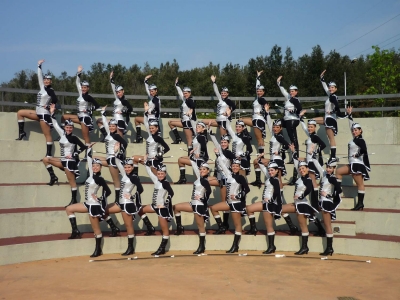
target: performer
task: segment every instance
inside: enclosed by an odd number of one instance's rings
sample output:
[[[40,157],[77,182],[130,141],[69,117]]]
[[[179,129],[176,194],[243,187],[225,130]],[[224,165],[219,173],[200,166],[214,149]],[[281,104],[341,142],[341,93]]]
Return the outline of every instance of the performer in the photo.
[[[352,210],[356,211],[363,210],[364,206],[365,189],[364,182],[370,179],[368,172],[371,171],[366,143],[362,136],[363,131],[360,124],[353,122],[352,113],[352,107],[348,107],[347,112],[349,120],[350,129],[352,134],[354,138],[348,144],[348,156],[349,164],[341,167],[337,169],[336,174],[338,180],[341,184],[343,174],[344,175],[349,175],[351,174],[358,187],[358,200],[356,206]]]
[[[89,133],[94,130],[92,115],[92,110],[100,111],[100,106],[96,101],[89,93],[90,87],[89,82],[85,81],[81,82],[81,78],[83,67],[79,64],[76,79],[76,84],[79,95],[76,101],[77,109],[77,115],[69,114],[64,114],[61,118],[61,122],[64,123],[64,121],[69,119],[73,122],[81,125],[82,136],[85,141],[87,147],[90,143],[90,138]]]
[[[258,153],[264,153],[264,139],[266,136],[265,128],[266,120],[266,111],[265,111],[267,103],[266,99],[264,98],[265,90],[264,86],[260,84],[260,77],[263,71],[257,71],[256,85],[256,89],[257,97],[253,103],[253,112],[252,119],[248,118],[243,118],[243,122],[248,126],[252,126],[254,129],[254,133],[257,140],[258,146]]]
[[[49,112],[51,113],[52,123],[54,127],[60,136],[60,148],[61,158],[43,157],[42,161],[50,175],[50,181],[47,185],[52,186],[58,181],[58,177],[54,173],[52,166],[54,166],[64,171],[66,175],[71,188],[71,193],[72,195],[70,203],[65,206],[68,206],[77,203],[76,196],[77,198],[77,187],[76,180],[80,174],[78,166],[79,166],[79,154],[87,148],[78,137],[72,134],[74,126],[72,121],[70,120],[65,121],[64,130],[60,127],[54,115],[55,109],[55,104],[51,104]],[[75,152],[76,145],[80,147],[79,151]]]
[[[181,212],[193,212],[196,223],[199,230],[199,245],[197,250],[192,254],[200,254],[205,252],[205,239],[206,235],[205,224],[209,221],[208,202],[211,192],[211,188],[207,178],[209,174],[210,169],[209,165],[205,161],[199,168],[195,161],[191,160],[192,167],[197,179],[193,185],[193,189],[191,197],[191,201],[177,204],[173,206],[177,228],[175,235],[179,235],[184,233],[184,228],[181,221]]]
[[[211,120],[211,126],[218,127],[220,131],[220,135],[222,136],[227,134],[227,122],[232,120],[231,116],[232,112],[237,108],[233,101],[229,99],[229,91],[227,87],[223,87],[219,93],[218,87],[216,83],[216,76],[212,74],[211,79],[213,85],[214,93],[218,99],[217,110],[217,116],[215,120]]]
[[[134,239],[134,231],[133,222],[135,219],[135,215],[140,209],[142,205],[141,202],[141,195],[143,191],[142,185],[138,176],[133,173],[133,160],[129,158],[124,161],[124,166],[122,166],[121,160],[117,158],[116,163],[119,171],[122,176],[121,183],[121,191],[117,202],[107,205],[106,214],[115,214],[121,212],[128,235],[128,249],[121,255],[126,256],[136,253],[133,245]]]
[[[159,134],[159,124],[157,120],[153,119],[149,120],[147,115],[145,116],[143,121],[146,129],[149,134],[148,138],[146,140],[146,154],[147,160],[145,160],[145,156],[134,155],[133,159],[134,163],[134,168],[133,172],[138,176],[138,163],[145,164],[152,167],[153,174],[156,174],[159,166],[163,164],[163,154],[167,153],[170,149],[170,148]]]
[[[166,179],[167,170],[165,165],[159,165],[157,175],[154,175],[150,167],[146,165],[146,170],[149,176],[154,184],[154,190],[153,195],[152,204],[142,206],[139,212],[139,214],[149,229],[154,229],[145,213],[156,213],[158,216],[159,224],[161,228],[163,236],[161,243],[158,249],[150,255],[158,255],[165,254],[165,249],[169,239],[169,231],[168,224],[173,218],[172,200],[174,193],[169,183]],[[153,232],[149,234],[155,233],[151,230],[148,230],[148,234],[151,231]]]
[[[176,88],[178,92],[179,97],[182,101],[181,110],[181,120],[172,119],[167,122],[172,131],[176,139],[172,144],[181,144],[182,140],[178,132],[177,127],[182,128],[184,132],[187,142],[188,149],[188,153],[193,149],[192,145],[192,141],[194,134],[195,136],[194,130],[197,120],[195,106],[195,102],[191,95],[191,89],[188,87],[184,87],[182,91],[179,85],[178,77],[177,76],[175,83]]]
[[[291,143],[294,144],[296,150],[298,153],[299,147],[298,138],[296,129],[299,124],[300,118],[300,112],[302,111],[302,107],[299,98],[297,97],[298,93],[298,88],[292,84],[289,88],[289,94],[283,86],[281,86],[281,82],[282,76],[279,76],[277,80],[277,84],[282,94],[286,100],[284,107],[284,115],[283,126],[286,130],[290,139]],[[292,161],[288,163],[293,163],[293,158]]]
[[[115,85],[113,75],[113,71],[111,71],[110,76],[110,81],[113,92],[114,92],[115,100],[113,103],[113,118],[117,123],[117,131],[119,135],[123,136],[127,131],[130,119],[130,114],[132,111],[132,107],[124,95],[124,91],[123,87],[119,85]],[[103,136],[101,142],[105,142],[107,134],[107,132],[104,126],[103,118],[97,119],[97,123]],[[123,115],[125,112],[125,121]]]
[[[325,102],[325,117],[319,117],[315,118],[317,124],[324,125],[326,130],[330,145],[331,148],[330,153],[330,159],[332,158],[336,159],[336,144],[335,137],[338,132],[337,117],[342,118],[346,117],[340,110],[338,100],[338,96],[336,95],[337,87],[335,82],[329,82],[328,87],[325,81],[324,76],[326,69],[320,74],[320,79],[323,87],[329,98]]]
[[[144,101],[144,108],[145,112],[143,117],[135,117],[136,135],[136,139],[135,143],[143,143],[143,138],[141,135],[141,126],[144,122],[144,118],[147,117],[149,121],[151,120],[155,120],[159,123],[160,122],[161,102],[158,96],[158,90],[156,85],[152,84],[148,85],[148,79],[152,77],[152,75],[146,75],[144,82],[146,91],[150,100],[148,103]],[[162,136],[161,135],[160,126],[158,129],[158,135]]]
[[[226,203],[226,195],[227,191],[226,186],[226,181],[227,179],[224,174],[222,170],[221,164],[223,164],[230,169],[232,161],[236,158],[234,154],[229,150],[229,136],[225,135],[221,136],[220,145],[217,141],[215,135],[208,126],[208,131],[212,141],[213,141],[215,147],[214,151],[217,155],[217,159],[215,163],[215,169],[217,172],[216,177],[218,181],[220,189],[220,199],[222,203]],[[218,234],[225,233],[225,231],[229,229],[229,219],[230,211],[228,210],[223,212],[223,223],[224,231],[220,231],[218,230],[213,233]],[[231,125],[229,120],[226,121],[226,126],[230,127]],[[219,157],[219,153],[223,153],[223,156]]]
[[[42,59],[38,61],[38,78],[40,89],[37,95],[36,110],[19,110],[17,113],[18,124],[19,130],[19,137],[15,140],[21,140],[26,136],[26,132],[24,131],[25,119],[26,118],[36,121],[39,121],[41,128],[46,140],[46,157],[52,157],[52,152],[53,140],[51,134],[51,129],[53,128],[52,119],[50,114],[49,109],[50,104],[56,104],[58,101],[56,94],[51,86],[52,80],[52,76],[48,74],[43,75],[42,70],[42,64],[46,61]]]
[[[251,228],[250,229],[251,234],[257,235],[257,230],[256,226],[254,212],[263,212],[264,221],[267,229],[268,243],[269,245],[267,250],[262,253],[265,254],[270,254],[275,252],[276,248],[274,242],[275,232],[273,226],[273,219],[277,220],[281,218],[282,206],[280,187],[279,178],[278,180],[279,167],[277,163],[271,160],[266,168],[261,161],[260,161],[259,165],[266,177],[265,186],[262,195],[262,201],[247,206],[246,209],[249,219]],[[259,161],[261,159],[261,155],[259,155]]]
[[[88,213],[90,222],[94,232],[96,244],[95,250],[91,257],[97,257],[103,254],[101,246],[102,238],[102,233],[100,227],[100,221],[105,217],[105,209],[107,205],[107,198],[111,193],[111,192],[104,179],[101,175],[101,170],[102,164],[100,160],[96,159],[92,159],[91,148],[89,146],[87,160],[90,175],[85,184],[85,203],[78,203],[71,205],[65,209],[71,223],[72,231],[71,235],[68,239],[76,239],[81,237],[81,234],[77,227],[76,218],[75,213]],[[107,222],[112,229],[115,225],[109,216]],[[102,187],[102,192],[100,197],[96,196],[100,187]]]
[[[193,150],[189,154],[195,153],[195,158],[199,167],[203,162],[208,162],[209,158],[207,147],[207,143],[208,141],[207,137],[206,124],[203,122],[199,121],[196,126],[196,132],[197,134],[193,140]],[[185,174],[185,165],[191,166],[191,164],[189,156],[183,156],[178,159],[178,163],[180,172],[180,177],[178,181],[173,184],[184,184],[187,182]]]
[[[101,161],[103,166],[109,167],[109,169],[113,182],[115,190],[115,202],[117,202],[120,197],[120,184],[119,173],[118,168],[116,164],[116,158],[118,157],[122,159],[124,158],[127,145],[126,140],[119,134],[117,129],[119,122],[115,119],[111,119],[107,123],[106,113],[105,111],[107,106],[101,108],[102,118],[102,123],[107,134],[105,138],[106,157],[97,157]],[[113,233],[115,237],[119,232],[119,230],[116,231],[118,232]],[[116,149],[120,149],[117,152]]]
[[[318,185],[316,180],[320,178],[319,173],[313,161],[314,158],[316,158],[317,154],[322,152],[323,149],[325,149],[326,145],[319,137],[316,133],[316,121],[313,119],[308,120],[307,127],[302,119],[301,121],[301,125],[304,131],[308,137],[306,141],[306,161],[308,165],[309,171],[309,176],[312,180],[314,189],[311,195],[311,204],[315,209],[319,210],[318,201]]]
[[[307,219],[314,221],[315,219],[315,213],[319,212],[311,206],[307,200],[306,197],[312,192],[313,188],[312,182],[309,176],[309,171],[308,164],[304,161],[299,161],[294,145],[291,145],[290,148],[293,154],[294,166],[302,177],[298,178],[295,184],[294,203],[288,204],[283,205],[282,210],[283,213],[292,213],[296,212],[302,234],[302,244],[300,250],[294,254],[299,255],[308,254],[309,249],[307,245],[308,241],[309,231],[307,225]]]
[[[230,210],[232,214],[235,230],[234,240],[231,248],[225,253],[234,253],[239,251],[239,245],[242,233],[241,216],[245,214],[246,205],[246,201],[245,199],[250,190],[245,177],[239,174],[241,160],[234,159],[231,166],[232,172],[224,164],[220,164],[225,177],[227,178],[227,194],[225,203],[221,202],[211,206],[211,211],[217,223],[219,232],[224,232],[226,227],[223,227],[219,213],[219,211],[225,211]],[[219,153],[218,160],[222,158],[223,160],[223,153]]]
[[[322,212],[323,219],[326,230],[327,246],[324,252],[319,254],[324,256],[328,255],[332,255],[334,251],[332,246],[333,240],[333,233],[332,229],[331,220],[336,220],[336,211],[342,201],[340,195],[342,191],[340,184],[337,180],[334,174],[337,164],[337,160],[328,160],[326,164],[326,171],[324,171],[322,167],[319,163],[317,159],[313,158],[313,162],[319,172],[321,180],[320,181],[320,190],[319,207],[321,208]]]

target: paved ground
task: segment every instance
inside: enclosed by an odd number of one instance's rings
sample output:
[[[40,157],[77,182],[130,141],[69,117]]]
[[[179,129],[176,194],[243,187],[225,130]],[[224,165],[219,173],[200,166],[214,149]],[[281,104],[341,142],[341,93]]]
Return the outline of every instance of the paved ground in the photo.
[[[279,258],[272,256],[260,256],[258,252],[247,252],[248,256],[244,257],[223,255],[193,256],[188,252],[174,252],[175,258],[151,258],[149,253],[137,253],[138,260],[122,260],[119,254],[101,256],[91,263],[88,256],[32,262],[5,266],[0,266],[0,299],[126,299],[130,298],[157,299],[310,299],[400,299],[400,260],[335,255],[326,260],[320,260],[320,256],[314,253],[300,257],[294,257],[292,253],[285,253],[287,257]],[[222,252],[210,252],[207,254],[222,254]]]

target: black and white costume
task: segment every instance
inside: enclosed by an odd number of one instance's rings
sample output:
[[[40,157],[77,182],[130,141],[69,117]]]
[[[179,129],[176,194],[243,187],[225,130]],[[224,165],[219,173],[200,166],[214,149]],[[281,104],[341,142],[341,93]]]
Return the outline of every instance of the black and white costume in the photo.
[[[77,99],[76,103],[77,107],[77,115],[79,119],[80,122],[84,124],[88,128],[90,132],[94,130],[92,115],[92,111],[95,110],[99,111],[101,110],[99,105],[93,97],[87,93],[82,93],[81,82],[80,78],[81,76],[81,72],[77,73],[76,81],[76,85],[78,90],[79,96]]]
[[[233,140],[232,145],[232,152],[236,158],[240,158],[240,168],[246,171],[246,175],[250,174],[250,156],[253,150],[250,141],[250,137],[243,132],[235,134],[232,128],[229,120],[227,120],[227,129],[229,133]],[[244,125],[243,121],[237,121],[236,124]],[[246,151],[244,151],[244,147],[246,147]]]
[[[260,158],[259,165],[262,171],[266,177],[265,186],[263,191],[262,196],[263,211],[269,213],[273,215],[275,220],[281,219],[282,206],[282,202],[280,190],[280,183],[278,177],[270,177],[268,170],[262,163]],[[269,201],[265,201],[266,198]]]
[[[157,122],[155,119],[151,120],[148,119],[148,116],[144,116],[143,121],[144,119],[144,124],[146,129],[149,134],[148,138],[146,140],[146,150],[147,158],[146,165],[150,166],[157,169],[163,164],[163,154],[167,153],[171,148],[166,143],[163,138],[156,133],[152,135],[149,128],[151,122]]]
[[[116,158],[116,163],[120,173],[122,176],[120,189],[119,200],[116,204],[127,214],[132,216],[133,220],[135,220],[135,214],[139,211],[142,206],[141,199],[141,195],[143,191],[142,185],[138,176],[132,172],[130,174],[126,174],[125,170],[122,164],[120,159]],[[126,193],[132,196],[128,199],[125,196]]]
[[[319,203],[320,208],[324,211],[330,213],[332,220],[336,220],[336,211],[342,201],[340,195],[342,192],[341,186],[334,174],[328,174],[319,163],[317,159],[313,159],[314,164],[319,172],[321,177],[319,190],[320,194]],[[322,196],[320,192],[326,192],[327,194],[326,196]]]
[[[308,138],[306,141],[306,161],[308,164],[309,172],[315,173],[316,179],[320,179],[320,173],[314,163],[313,159],[317,157],[315,156],[322,151],[326,146],[326,145],[315,132],[311,134],[309,133],[306,125],[304,121],[302,119],[301,124],[301,125]],[[316,122],[313,120],[309,120],[309,125],[311,121],[315,126]]]
[[[161,101],[157,95],[156,94],[153,98],[150,93],[149,88],[156,89],[156,86],[152,85],[150,87],[147,80],[144,81],[145,85],[146,91],[150,100],[148,103],[148,109],[149,110],[145,111],[145,116],[147,116],[149,120],[156,120],[159,122],[161,110]]]
[[[184,130],[185,129],[191,129],[194,133],[196,128],[197,115],[196,117],[195,103],[194,99],[190,96],[189,98],[185,98],[183,94],[183,92],[178,83],[175,84],[179,96],[182,101],[181,108],[180,106],[181,114],[181,122]],[[191,110],[192,110],[191,114],[189,114],[190,109]]]
[[[301,103],[297,97],[291,97],[287,91],[284,87],[280,85],[280,81],[278,81],[277,84],[280,89],[282,94],[285,98],[284,113],[283,124],[287,131],[289,137],[291,141],[294,145],[297,152],[299,150],[299,146],[296,128],[299,125],[300,117],[299,115],[302,109]],[[297,90],[297,86],[290,86],[289,90]]]
[[[107,134],[105,138],[106,154],[106,158],[108,166],[111,166],[117,168],[116,161],[115,147],[116,143],[120,143],[120,154],[124,154],[125,150],[126,150],[127,144],[126,140],[119,135],[117,131],[116,131],[112,133],[110,132],[108,123],[107,119],[105,115],[105,111],[102,111],[102,121]],[[118,122],[114,119],[111,119],[110,122],[114,123]]]
[[[314,222],[315,218],[314,214],[319,212],[309,203],[306,197],[313,191],[313,184],[311,179],[307,174],[304,176],[302,176],[296,180],[295,184],[295,188],[294,195],[298,197],[294,201],[295,206],[297,214],[302,214]],[[307,163],[303,161],[299,162],[298,157],[295,151],[293,154],[294,163],[294,167],[298,170],[300,166],[305,165],[306,167]]]
[[[225,130],[227,130],[227,120],[231,121],[231,115],[227,116],[226,113],[228,107],[231,111],[231,114],[236,108],[236,106],[233,101],[228,98],[222,98],[217,86],[216,82],[213,82],[213,87],[215,94],[216,95],[218,99],[217,110],[217,114],[216,121],[218,125],[218,127],[222,127]],[[226,87],[221,90],[225,91],[228,91]]]
[[[113,78],[111,78],[110,81],[113,92],[114,93],[115,99],[113,103],[113,118],[118,121],[117,122],[117,126],[125,135],[130,119],[130,114],[133,108],[126,98],[123,95],[120,99],[117,95],[116,91],[120,89],[122,90],[122,87],[118,86],[116,86]],[[124,120],[123,116],[123,112],[125,115],[125,120]]]
[[[284,160],[281,154],[289,148],[289,143],[285,139],[281,131],[277,134],[274,133],[273,128],[274,125],[278,125],[281,126],[281,120],[277,119],[274,123],[271,118],[269,112],[266,117],[267,123],[268,128],[271,134],[271,138],[269,144],[270,161],[274,161],[278,166],[282,173],[282,176],[285,176],[287,173],[285,165]]]
[[[49,110],[51,104],[56,104],[58,101],[57,97],[51,85],[46,86],[44,85],[43,76],[41,65],[38,65],[38,79],[40,90],[37,95],[36,109],[36,113],[40,121],[45,121],[52,129],[53,127],[51,114]]]
[[[338,101],[338,96],[334,93],[335,94],[330,94],[328,87],[324,79],[324,77],[321,77],[321,82],[324,89],[329,98],[325,101],[325,105],[324,109],[325,111],[324,122],[324,126],[327,128],[331,128],[334,133],[335,137],[337,135],[338,131],[337,118],[343,118],[347,115],[341,113]],[[336,86],[337,85],[333,82],[329,84],[332,85]]]
[[[368,155],[366,143],[361,134],[356,137],[348,143],[348,158],[350,170],[351,174],[362,174],[364,181],[366,181],[370,179],[368,172],[371,171]],[[353,122],[352,115],[348,115],[349,120],[350,132],[355,127],[361,128],[360,124]]]
[[[199,169],[195,161],[191,160],[192,168],[193,166],[193,171],[196,176],[197,180],[193,183],[193,187],[190,204],[192,208],[194,213],[204,217],[204,222],[208,222],[209,219],[208,202],[211,192],[211,188],[207,177],[201,177]],[[200,197],[200,199],[196,198]]]
[[[266,136],[265,126],[266,122],[266,117],[265,104],[267,104],[267,101],[262,97],[258,97],[254,100],[253,105],[253,110],[252,121],[253,127],[258,128],[262,133],[262,137],[265,138]],[[256,89],[262,87],[259,80],[259,76],[256,79]]]
[[[89,215],[93,217],[98,217],[102,219],[105,214],[105,209],[107,205],[106,198],[112,193],[105,181],[100,172],[94,174],[92,168],[93,163],[101,164],[100,160],[93,161],[91,154],[92,148],[88,149],[87,161],[89,173],[89,177],[85,183],[85,202],[83,203],[88,210]],[[102,192],[101,197],[95,199],[92,195],[96,195],[100,187],[102,187]]]
[[[72,134],[72,133],[67,135],[65,131],[60,127],[56,119],[54,114],[51,116],[53,120],[52,124],[61,138],[59,140],[61,156],[60,160],[64,168],[75,174],[76,179],[80,176],[79,167],[79,158],[77,155],[83,151],[87,148],[78,137]],[[75,151],[77,144],[81,148],[77,151]]]
[[[237,174],[233,173],[228,169],[226,165],[220,164],[225,177],[227,178],[227,182],[226,187],[227,187],[226,200],[231,212],[241,213],[243,215],[245,214],[246,202],[246,196],[250,190],[245,177],[237,173]],[[221,153],[217,160],[223,159],[223,153]],[[235,195],[235,199],[231,199],[231,195]],[[239,162],[234,161],[235,164]]]
[[[149,176],[154,184],[154,188],[151,207],[156,214],[161,217],[166,219],[169,223],[173,218],[172,199],[174,195],[174,192],[171,187],[170,184],[165,178],[161,181],[159,181],[156,175],[154,175],[150,167],[146,165],[146,170]]]
[[[202,163],[206,163],[209,159],[208,151],[207,146],[208,139],[207,138],[207,133],[205,130],[204,133],[200,133],[196,135],[192,142],[192,145],[194,150],[193,154],[199,155],[198,156],[193,158],[196,162],[198,166],[199,167],[200,167]]]

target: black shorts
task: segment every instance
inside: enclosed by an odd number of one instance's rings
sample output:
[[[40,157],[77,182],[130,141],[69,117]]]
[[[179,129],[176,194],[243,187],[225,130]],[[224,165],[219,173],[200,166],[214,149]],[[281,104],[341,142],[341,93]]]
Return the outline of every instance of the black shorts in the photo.
[[[281,218],[282,206],[283,205],[278,203],[272,202],[264,202],[263,200],[263,211],[272,214],[275,220],[277,220]]]
[[[249,161],[244,158],[243,158],[239,161],[241,161],[240,168],[241,170],[245,170],[246,171],[246,175],[249,175],[250,173],[250,165]]]
[[[194,213],[200,216],[204,217],[204,221],[206,224],[209,220],[209,213],[208,206],[206,205],[195,205],[190,202],[190,204]]]
[[[231,203],[225,202],[227,203],[229,207],[231,212],[240,213],[241,213],[242,216],[246,215],[246,205],[242,202]]]
[[[106,160],[108,165],[109,166],[116,167],[117,169],[116,160],[115,156],[112,157],[106,159],[108,160]]]
[[[281,159],[276,158],[276,159],[271,160],[274,162],[278,165],[279,170],[281,170],[282,174],[282,176],[285,176],[287,173],[284,161]]]
[[[265,125],[266,127],[265,121],[260,119],[254,119],[252,120],[253,128],[258,128],[262,133],[262,137],[265,138],[266,136]]]
[[[89,116],[84,116],[82,117],[78,117],[78,118],[81,123],[81,124],[83,123],[87,128],[88,126],[89,132],[92,132],[94,130],[93,119]]]
[[[64,169],[66,169],[75,174],[75,177],[76,179],[79,178],[80,174],[79,168],[75,160],[61,160],[61,162],[63,166]]]
[[[318,213],[318,211],[309,204],[308,201],[295,201],[296,212],[299,214],[302,214],[306,216],[310,221],[314,221],[315,219],[315,213]]]
[[[127,125],[124,120],[118,120],[117,123],[117,128],[125,133],[127,129]]]
[[[148,158],[146,162],[146,165],[151,167],[157,170],[159,169],[159,165],[160,167],[163,163],[163,160],[157,159],[150,159]]]
[[[169,205],[162,208],[158,208],[153,204],[150,205],[154,212],[159,216],[165,219],[169,222],[173,219],[173,214],[172,205]]]
[[[324,126],[327,128],[331,128],[334,133],[335,137],[337,135],[338,131],[338,127],[336,119],[335,119],[331,117],[326,117],[324,121]]]
[[[311,172],[315,174],[317,180],[321,179],[320,178],[320,174],[314,163],[314,162],[311,161],[309,162],[308,163],[309,172]]]
[[[192,127],[191,120],[185,121],[181,120],[181,122],[183,129],[193,129]]]
[[[219,128],[221,127],[225,130],[227,130],[227,121],[217,121],[218,127]]]
[[[330,213],[331,217],[331,220],[336,220],[336,210],[339,206],[341,202],[342,201],[340,196],[339,196],[334,200],[338,200],[339,201],[335,201],[323,200],[324,201],[319,200],[319,205],[321,208],[321,210],[326,212]]]
[[[47,123],[52,129],[53,127],[52,119],[50,114],[37,114],[37,115],[39,119],[39,121],[43,121]]]
[[[139,211],[141,207],[137,207],[137,205],[136,204],[132,202],[133,203],[127,203],[121,204],[117,203],[117,204],[120,208],[123,211],[127,214],[133,217],[132,218],[134,221],[135,219],[135,214]]]
[[[362,174],[364,181],[366,181],[370,180],[370,179],[367,168],[366,167],[364,164],[356,163],[351,163],[349,166],[351,174]]]
[[[88,210],[89,215],[93,217],[97,217],[103,219],[105,215],[105,208],[107,204],[106,201],[100,201],[103,203],[99,204],[89,204],[86,202],[83,203]]]

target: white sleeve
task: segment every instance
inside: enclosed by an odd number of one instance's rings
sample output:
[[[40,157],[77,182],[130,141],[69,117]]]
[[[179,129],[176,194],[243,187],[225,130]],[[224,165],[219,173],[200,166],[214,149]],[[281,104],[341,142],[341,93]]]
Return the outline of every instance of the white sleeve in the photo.
[[[40,88],[40,89],[44,89],[44,85],[43,76],[42,70],[40,66],[38,66],[38,80]]]
[[[112,81],[111,84],[111,85],[113,93],[116,99],[117,97],[118,99],[115,89],[115,85]]]
[[[64,131],[59,125],[56,119],[52,117],[52,121],[53,125],[60,137],[62,137],[64,135]]]
[[[330,96],[330,93],[327,85],[325,81],[321,81],[323,87],[327,95]]]
[[[214,82],[213,81],[213,86],[214,92],[220,102],[221,100],[222,102],[222,98],[219,92],[217,84]]]
[[[293,158],[294,166],[298,172],[299,166],[298,168],[299,164],[299,163],[298,159]]]
[[[261,84],[257,76],[256,81],[256,90],[257,88],[257,87],[261,85]]]
[[[231,126],[231,122],[227,119],[226,123],[227,129],[230,135],[233,140],[236,138],[236,135],[233,130]]]
[[[179,86],[176,86],[177,91],[179,96],[182,101],[185,101],[184,96],[182,90]]]
[[[149,128],[148,116],[144,115],[143,119],[143,123],[149,135],[151,135]]]
[[[222,172],[223,172],[226,178],[231,178],[232,176],[232,175],[228,168],[227,168],[226,164],[222,163],[217,164],[222,168]],[[225,157],[221,151],[220,154],[220,155],[218,159],[223,158],[221,157]]]
[[[273,128],[272,130],[273,124],[273,122],[269,113],[268,114],[266,118],[267,124],[267,126],[269,130],[271,135],[273,136],[274,132],[273,134]]]
[[[219,153],[221,153],[222,152],[221,147],[216,138],[214,134],[212,135],[210,134],[211,139],[215,147],[216,148],[217,148]]]
[[[200,174],[199,169],[196,162],[192,160],[190,160],[191,162],[191,166],[192,164],[193,171],[195,174],[198,180],[200,178]]]
[[[92,147],[91,147],[87,149],[87,157],[86,155],[87,160],[87,164],[90,176],[91,178],[93,175],[92,165],[92,161],[93,161],[91,156],[89,155],[92,150]]]
[[[102,117],[102,119],[103,125],[108,135],[110,135],[110,132],[107,118],[104,116],[104,112],[106,111],[101,111]]]
[[[149,98],[151,98],[151,96],[149,90],[149,86],[146,81],[144,82],[146,91]]]
[[[157,183],[158,179],[156,175],[155,176],[151,170],[151,167],[147,166],[146,166],[146,170],[150,178],[153,182],[153,183]]]
[[[82,96],[82,91],[80,81],[81,83],[80,78],[77,73],[76,80],[76,84],[79,95],[80,96]]]
[[[290,96],[287,91],[284,87],[280,85],[280,84],[279,82],[279,87],[283,96],[284,96],[286,100],[290,99]]]
[[[264,174],[266,176],[266,180],[270,178],[269,174],[267,169],[262,162],[258,164],[260,165],[259,166],[261,170]]]
[[[320,165],[318,160],[314,158],[313,157],[313,162],[318,171],[320,175],[320,178],[323,178],[324,174],[324,170],[322,166]]]
[[[352,126],[354,122],[352,119],[352,115],[350,115],[348,116],[349,126],[350,132],[352,135]]]
[[[310,137],[310,135],[308,131],[307,126],[306,126],[304,121],[300,121],[300,123],[302,127],[303,130],[308,137]]]
[[[116,164],[121,175],[123,176],[127,175],[126,174],[125,170],[122,164],[120,159],[116,158],[115,157]]]

